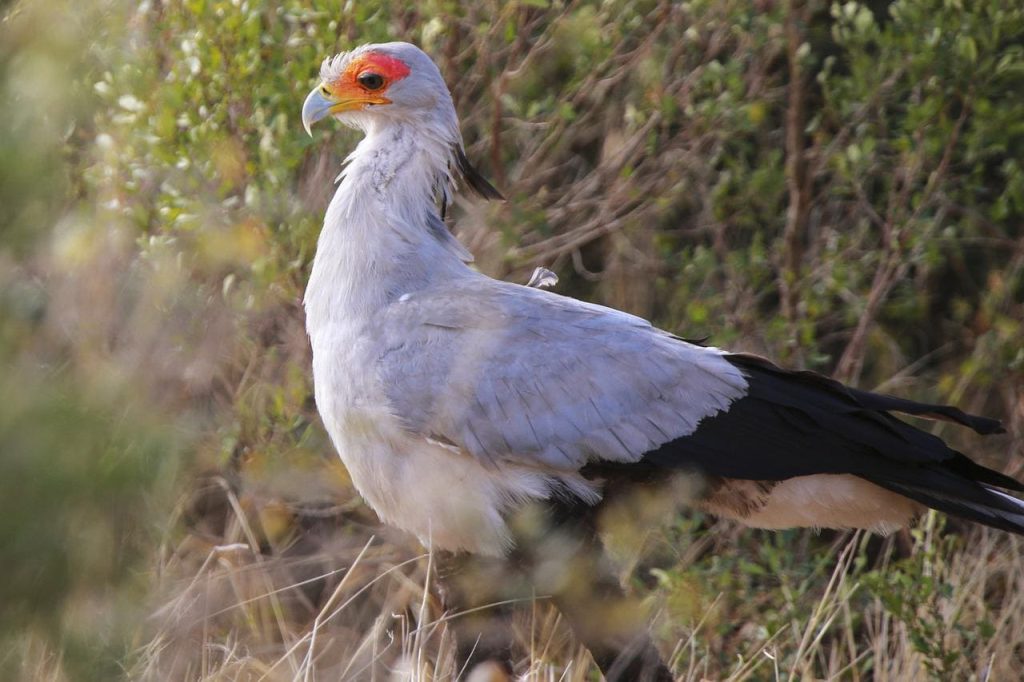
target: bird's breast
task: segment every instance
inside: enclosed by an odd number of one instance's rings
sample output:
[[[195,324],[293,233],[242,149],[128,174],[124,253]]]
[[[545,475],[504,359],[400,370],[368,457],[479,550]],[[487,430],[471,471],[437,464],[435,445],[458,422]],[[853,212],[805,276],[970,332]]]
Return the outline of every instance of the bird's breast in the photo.
[[[373,345],[366,337],[356,338],[339,329],[312,337],[314,383],[318,412],[359,493],[384,521],[413,534],[425,545],[448,550],[500,555],[508,549],[511,537],[504,518],[513,503],[549,496],[551,481],[539,473],[512,465],[486,466],[470,455],[426,435],[408,431],[400,415],[395,415],[376,377]]]
[[[406,432],[396,418],[385,411],[356,404],[330,418],[328,430],[357,490],[384,522],[414,534],[425,546],[446,550],[501,555],[510,547],[510,535],[504,517],[512,501],[546,497],[549,493],[547,480],[533,472],[485,467],[471,456],[433,440]]]

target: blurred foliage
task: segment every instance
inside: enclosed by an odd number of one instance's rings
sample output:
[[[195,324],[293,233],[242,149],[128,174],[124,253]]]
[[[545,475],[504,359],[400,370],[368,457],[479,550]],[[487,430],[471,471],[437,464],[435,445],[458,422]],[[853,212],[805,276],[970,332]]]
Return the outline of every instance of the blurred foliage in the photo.
[[[130,298],[130,290],[113,291],[120,276],[96,268],[130,263],[111,224],[98,224],[102,211],[82,185],[80,160],[91,153],[94,133],[85,128],[97,104],[89,86],[104,57],[107,42],[119,40],[124,14],[95,6],[56,2],[15,5],[7,9],[0,32],[0,143],[4,151],[0,167],[0,367],[0,549],[6,576],[0,588],[0,678],[38,675],[53,665],[74,678],[101,679],[119,675],[127,641],[143,612],[139,599],[147,588],[134,579],[132,568],[142,558],[151,559],[170,504],[171,485],[181,464],[180,441],[171,431],[169,416],[155,413],[139,393],[141,385],[123,354],[115,362],[112,347],[133,334],[117,329],[116,319],[140,318],[132,302],[111,300],[110,294]],[[61,12],[62,22],[53,22],[54,12]],[[39,649],[39,641],[57,646]]]
[[[300,300],[334,176],[356,136],[324,126],[312,140],[301,131],[298,112],[323,57],[363,42],[396,39],[415,41],[436,57],[453,91],[470,153],[510,198],[504,205],[458,204],[453,225],[487,273],[523,281],[537,264],[559,271],[559,291],[629,309],[685,336],[758,352],[912,398],[949,402],[1005,419],[1011,436],[984,446],[949,436],[989,463],[1018,472],[1024,413],[1024,10],[1017,1],[910,0],[847,2],[761,0],[468,2],[155,0],[140,2],[7,2],[0,32],[0,360],[6,368],[0,383],[0,546],[12,578],[0,591],[0,636],[15,654],[0,657],[0,677],[31,676],[40,646],[53,654],[53,668],[73,677],[110,679],[124,650],[144,645],[131,629],[160,591],[130,566],[196,567],[230,540],[275,557],[299,550],[320,506],[340,503],[349,522],[333,529],[361,548],[368,521],[314,416]],[[772,535],[714,528],[698,518],[680,520],[655,542],[654,558],[632,563],[635,579],[678,617],[663,632],[669,647],[682,637],[707,647],[709,677],[735,670],[733,652],[744,641],[755,647],[813,613],[837,561],[831,539],[794,531]],[[945,560],[904,541],[909,559],[850,598],[911,626],[915,672],[960,676],[977,662],[934,650],[940,619],[919,616],[951,596],[920,578]],[[832,652],[865,676],[883,669],[881,653],[861,657],[838,635]],[[1021,638],[1004,630],[969,656],[1016,650]],[[851,615],[848,638],[876,643],[870,617]],[[808,677],[833,664],[791,653]],[[863,546],[852,569],[867,571],[878,548]],[[1006,654],[997,670],[1020,669]],[[942,550],[970,558],[968,545]]]

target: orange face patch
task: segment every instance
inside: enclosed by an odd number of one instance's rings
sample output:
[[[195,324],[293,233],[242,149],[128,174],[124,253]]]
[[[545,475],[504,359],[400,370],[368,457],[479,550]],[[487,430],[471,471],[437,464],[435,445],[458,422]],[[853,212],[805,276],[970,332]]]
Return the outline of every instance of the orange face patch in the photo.
[[[382,91],[395,82],[407,76],[410,72],[410,68],[401,60],[379,52],[367,52],[354,59],[345,71],[336,81],[326,84],[329,89],[336,94],[343,94],[350,95],[354,92],[373,93]]]

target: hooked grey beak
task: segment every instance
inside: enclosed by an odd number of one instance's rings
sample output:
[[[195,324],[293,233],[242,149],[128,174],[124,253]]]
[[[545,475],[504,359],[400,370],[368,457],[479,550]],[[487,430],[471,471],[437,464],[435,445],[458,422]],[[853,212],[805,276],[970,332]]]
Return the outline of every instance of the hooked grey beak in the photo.
[[[309,93],[302,107],[301,118],[304,129],[312,137],[311,126],[315,123],[328,115],[331,109],[336,103],[324,97],[320,90],[320,86],[318,86]]]

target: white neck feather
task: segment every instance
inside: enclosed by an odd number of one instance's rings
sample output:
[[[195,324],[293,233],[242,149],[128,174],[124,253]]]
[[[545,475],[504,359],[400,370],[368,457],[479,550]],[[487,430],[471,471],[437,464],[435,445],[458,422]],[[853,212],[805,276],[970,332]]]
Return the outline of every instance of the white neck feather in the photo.
[[[441,130],[401,121],[388,121],[383,125],[367,125],[367,135],[347,159],[338,188],[326,214],[304,300],[310,336],[331,323],[359,323],[403,294],[420,290],[441,280],[474,274],[464,263],[472,259],[441,222],[435,199],[438,192],[451,192],[450,166],[455,142]]]

